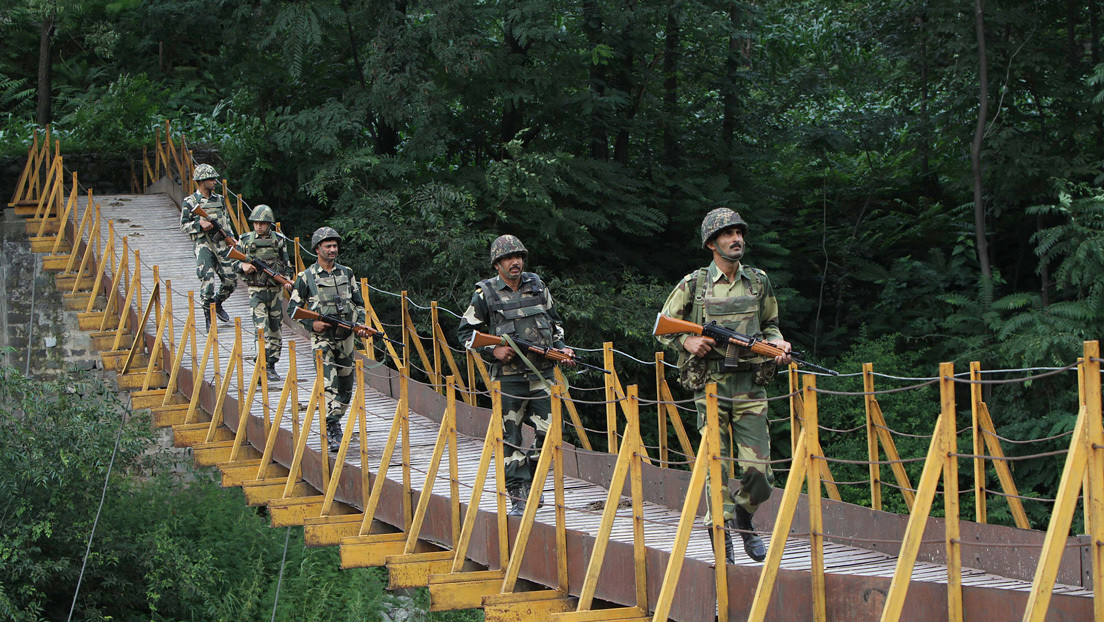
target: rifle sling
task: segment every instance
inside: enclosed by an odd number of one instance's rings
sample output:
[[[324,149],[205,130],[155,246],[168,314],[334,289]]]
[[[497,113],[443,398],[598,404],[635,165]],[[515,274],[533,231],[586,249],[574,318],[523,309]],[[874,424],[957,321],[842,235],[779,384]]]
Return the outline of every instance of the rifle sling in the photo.
[[[521,359],[530,370],[534,373],[546,384],[551,385],[551,384],[528,358],[513,339],[507,334],[501,336]]]

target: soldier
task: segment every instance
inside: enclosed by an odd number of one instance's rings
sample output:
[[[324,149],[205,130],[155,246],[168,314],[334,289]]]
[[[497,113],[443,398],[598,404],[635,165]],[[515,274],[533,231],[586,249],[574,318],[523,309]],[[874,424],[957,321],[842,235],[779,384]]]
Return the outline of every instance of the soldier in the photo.
[[[236,288],[235,262],[225,257],[230,247],[226,239],[218,233],[218,228],[206,218],[196,216],[191,210],[200,207],[221,226],[229,227],[222,195],[213,192],[219,180],[217,171],[209,164],[200,164],[194,171],[193,178],[198,184],[198,190],[183,200],[180,223],[181,230],[190,235],[193,241],[197,265],[196,273],[200,281],[200,299],[206,323],[206,329],[210,330],[210,304],[215,303],[215,311],[219,321],[228,322],[230,318],[221,305]]]
[[[317,255],[317,261],[298,274],[295,280],[288,308],[289,316],[300,306],[318,313],[337,316],[359,324],[365,323],[364,301],[356,278],[350,268],[336,263],[342,237],[334,228],[322,227],[314,232],[311,239],[312,249]],[[353,375],[355,336],[351,331],[319,321],[301,320],[302,325],[310,332],[313,349],[321,351],[323,382],[327,403],[327,430],[329,450],[335,453],[339,448],[342,432],[340,422],[347,410],[352,397],[354,379]]]
[[[573,351],[565,346],[563,329],[550,294],[538,275],[523,271],[528,252],[516,236],[502,235],[491,244],[490,260],[498,275],[478,282],[471,302],[461,319],[457,335],[462,343],[470,343],[474,331],[504,335],[559,349],[572,356]],[[519,516],[523,514],[531,483],[533,467],[550,424],[552,361],[542,357],[521,356],[508,345],[487,346],[480,354],[492,364],[492,377],[501,383],[504,439],[507,453],[504,468],[505,483],[511,498],[510,515]],[[522,426],[525,422],[531,424],[536,433],[536,449],[522,450]]]
[[[695,392],[699,431],[706,427],[706,404],[704,388],[708,382],[718,386],[722,456],[736,460],[741,473],[738,487],[723,486],[723,511],[727,529],[739,529],[746,554],[755,561],[762,561],[767,553],[760,537],[753,532],[752,516],[759,505],[769,498],[774,477],[769,465],[770,450],[765,386],[773,376],[778,366],[790,363],[789,354],[769,359],[731,345],[723,352],[712,349],[716,341],[701,335],[683,335],[658,338],[664,345],[677,346],[679,353],[680,383]],[[780,332],[777,301],[766,273],[742,263],[748,226],[738,213],[728,208],[717,208],[708,213],[701,224],[702,246],[713,253],[713,263],[685,276],[668,297],[662,311],[664,315],[698,323],[716,322],[721,325],[762,339],[788,352],[792,349]],[[725,529],[726,557],[731,564],[734,558],[731,536]],[[709,509],[704,522],[711,524]],[[729,423],[732,427],[733,438],[729,438]]]
[[[267,376],[270,381],[281,381],[275,367],[282,350],[281,321],[282,317],[280,285],[252,263],[242,262],[239,267],[250,294],[250,302],[255,330],[264,327]],[[256,205],[247,219],[252,223],[253,231],[245,233],[239,241],[237,249],[252,259],[263,261],[268,267],[282,276],[288,276],[293,272],[285,239],[273,230],[275,220],[273,211],[268,205]],[[292,284],[287,283],[283,287],[291,292]]]

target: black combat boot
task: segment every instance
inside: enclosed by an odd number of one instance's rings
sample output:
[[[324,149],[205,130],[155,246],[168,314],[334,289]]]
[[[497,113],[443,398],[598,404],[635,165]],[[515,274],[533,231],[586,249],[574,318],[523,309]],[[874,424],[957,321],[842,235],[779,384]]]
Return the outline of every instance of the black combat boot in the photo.
[[[203,313],[205,320],[205,331],[209,333],[211,324],[210,308],[206,306],[203,309]]]
[[[740,535],[743,541],[745,553],[753,560],[757,562],[762,562],[765,558],[767,554],[766,548],[761,538],[753,530],[752,515],[741,506],[737,505],[735,509],[735,518],[728,522],[734,523],[732,526],[740,530]]]
[[[267,379],[271,382],[278,382],[282,380],[281,376],[277,372],[275,366],[275,362],[268,362],[267,369]]]
[[[343,433],[341,426],[339,421],[327,422],[327,439],[329,452],[335,453],[339,450]]]
[[[517,486],[508,488],[508,493],[510,497],[511,506],[507,514],[509,516],[521,517],[524,513],[529,492],[529,487],[523,484]]]
[[[731,534],[726,528],[723,532],[724,536],[724,544],[725,556],[728,563],[731,564],[735,563],[734,552],[734,547]],[[711,527],[706,529],[712,546],[713,540],[713,530]]]
[[[215,309],[217,318],[223,322],[229,322],[230,318],[228,314],[224,309],[222,305],[223,300],[217,300]]]

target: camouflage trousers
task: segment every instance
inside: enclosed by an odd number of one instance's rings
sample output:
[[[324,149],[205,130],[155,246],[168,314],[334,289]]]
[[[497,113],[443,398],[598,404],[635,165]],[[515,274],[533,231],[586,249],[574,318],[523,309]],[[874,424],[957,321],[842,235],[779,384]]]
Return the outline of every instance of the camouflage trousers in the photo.
[[[551,389],[548,383],[540,380],[514,379],[501,379],[504,449],[505,456],[504,477],[507,488],[512,489],[532,482],[533,471],[551,421]],[[523,449],[522,425],[530,424],[535,429],[535,442],[533,448]]]
[[[234,262],[216,253],[211,247],[204,243],[195,244],[196,266],[196,273],[200,283],[199,297],[203,308],[209,308],[210,304],[226,300],[235,289],[236,285],[236,276],[233,270]]]
[[[770,497],[774,477],[770,465],[770,441],[767,412],[766,391],[764,387],[753,383],[754,373],[742,372],[738,373],[710,373],[708,381],[717,383],[721,448],[720,452],[726,485],[722,485],[723,514],[725,520],[733,519],[737,504],[752,514]],[[699,430],[704,436],[707,421],[705,391],[700,391],[695,394]],[[734,458],[738,479],[736,486],[728,474]],[[711,525],[711,509],[706,496],[707,507],[704,522]],[[757,401],[730,401],[724,398],[748,399]],[[709,491],[710,479],[707,473],[705,492]]]
[[[283,311],[281,301],[281,287],[248,287],[254,328],[254,333],[259,329],[264,329],[265,355],[267,363],[272,364],[279,360],[282,350],[282,335],[281,330]]]
[[[354,366],[355,336],[350,334],[347,338],[340,340],[313,332],[311,336],[313,349],[321,352],[324,396],[327,404],[327,423],[338,422],[343,418],[350,404],[354,387]]]

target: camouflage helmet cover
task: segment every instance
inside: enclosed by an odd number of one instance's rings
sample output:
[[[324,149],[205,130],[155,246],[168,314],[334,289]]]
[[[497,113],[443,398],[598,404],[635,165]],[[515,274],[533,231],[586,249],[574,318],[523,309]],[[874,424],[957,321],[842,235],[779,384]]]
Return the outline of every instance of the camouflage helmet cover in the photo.
[[[249,222],[262,222],[273,223],[275,222],[274,215],[272,208],[265,204],[259,204],[253,208],[248,218]]]
[[[512,235],[501,235],[492,244],[490,248],[490,258],[492,266],[504,257],[519,253],[527,257],[528,251],[517,237]]]
[[[742,230],[742,234],[746,236],[748,232],[748,225],[737,212],[729,208],[722,207],[710,211],[704,218],[701,225],[701,230],[702,248],[708,248],[707,244],[719,233],[725,229],[732,227],[738,227]]]
[[[210,179],[217,179],[219,176],[217,172],[211,164],[200,164],[195,169],[193,175],[193,181],[202,181]]]
[[[334,229],[328,226],[324,226],[317,229],[313,234],[311,240],[311,247],[314,251],[322,242],[332,239],[338,240],[339,245],[343,239],[341,235]]]

